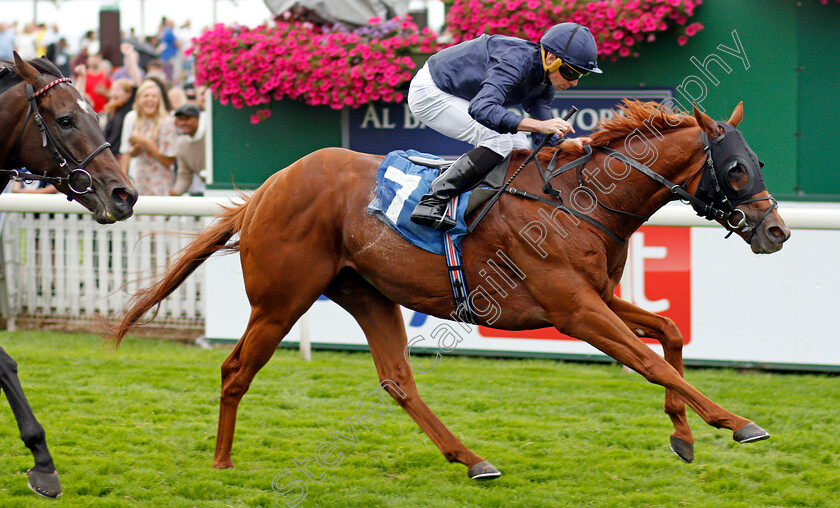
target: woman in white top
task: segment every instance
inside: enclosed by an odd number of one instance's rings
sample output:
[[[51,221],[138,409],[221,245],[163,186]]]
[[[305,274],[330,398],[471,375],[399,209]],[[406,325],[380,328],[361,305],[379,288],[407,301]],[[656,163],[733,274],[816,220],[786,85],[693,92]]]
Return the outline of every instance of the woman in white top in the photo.
[[[140,195],[168,195],[168,191],[174,185],[175,172],[173,165],[175,158],[175,145],[177,134],[173,120],[164,107],[160,89],[154,82],[147,80],[138,88],[132,112],[127,115],[124,123],[120,151],[122,155],[120,162],[124,171],[128,172],[130,162],[133,160],[131,178]]]

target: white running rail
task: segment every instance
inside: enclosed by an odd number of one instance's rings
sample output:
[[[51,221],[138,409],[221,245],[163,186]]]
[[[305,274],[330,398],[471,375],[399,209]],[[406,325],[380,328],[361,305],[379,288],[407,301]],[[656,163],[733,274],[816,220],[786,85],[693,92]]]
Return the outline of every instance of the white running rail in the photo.
[[[38,195],[4,194],[0,196],[2,216],[2,251],[5,297],[2,303],[8,321],[14,326],[15,320],[25,318],[80,324],[96,322],[98,314],[107,317],[117,315],[136,290],[145,287],[161,276],[169,260],[191,240],[186,234],[199,232],[211,220],[203,217],[219,214],[222,205],[232,203],[231,198],[141,197],[135,209],[135,217],[112,225],[98,225],[80,205],[58,195]],[[204,279],[201,268],[162,303],[156,322],[159,326],[175,328],[204,328]]]
[[[135,218],[111,225],[98,225],[82,206],[59,195],[1,194],[0,211],[4,217],[2,228],[2,251],[6,293],[5,301],[7,317],[29,317],[62,321],[94,321],[97,313],[112,317],[126,304],[133,292],[155,280],[161,275],[169,259],[191,240],[181,233],[198,233],[225,205],[241,202],[239,198],[223,197],[141,197],[135,207]],[[168,327],[204,327],[204,279],[202,267],[164,302],[155,323]],[[840,206],[835,203],[801,203],[785,202],[780,204],[780,212],[789,227],[807,229],[840,229]],[[655,214],[647,225],[678,226],[720,226],[697,217],[689,206],[673,202]]]

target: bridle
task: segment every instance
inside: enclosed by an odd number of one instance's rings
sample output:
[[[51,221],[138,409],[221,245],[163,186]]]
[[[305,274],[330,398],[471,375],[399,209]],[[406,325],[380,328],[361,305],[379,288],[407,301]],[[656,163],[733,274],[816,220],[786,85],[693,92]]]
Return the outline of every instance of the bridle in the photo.
[[[725,132],[713,140],[709,139],[705,132],[701,132],[706,156],[706,160],[695,197],[698,203],[691,203],[697,214],[710,220],[717,219],[725,221],[730,230],[727,238],[735,231],[741,229],[749,232],[745,242],[750,243],[762,223],[778,206],[778,202],[771,196],[750,198],[762,191],[766,191],[761,172],[762,164],[746,144],[741,134],[736,128],[724,123],[717,123]],[[771,204],[754,225],[747,225],[745,213],[736,206],[766,200]],[[748,185],[738,191],[728,185],[727,174],[740,163],[748,174]],[[732,217],[737,212],[742,216],[737,224],[733,224]],[[711,200],[712,205],[706,205],[703,198]],[[721,145],[715,154],[714,146],[717,144]],[[734,153],[731,145],[735,145],[738,153]],[[722,179],[726,185],[720,184]]]
[[[760,163],[744,141],[737,129],[726,124],[720,124],[726,133],[735,131],[739,136],[732,135],[726,144],[741,144],[748,157],[744,158],[741,153],[733,155],[717,146],[719,154],[715,154],[715,147],[706,134],[701,131],[706,159],[704,165],[681,184],[675,184],[636,160],[605,146],[594,147],[608,156],[617,159],[666,187],[681,201],[692,206],[698,215],[709,220],[721,220],[730,228],[726,238],[736,231],[742,229],[749,232],[746,242],[750,243],[762,223],[779,204],[772,196],[749,198],[766,189],[761,178]],[[535,161],[544,181],[543,192],[559,202],[517,189],[509,188],[511,194],[548,204],[595,226],[617,243],[624,244],[628,241],[600,222],[563,203],[561,193],[551,185],[550,181],[557,176],[577,167],[578,186],[591,195],[597,205],[611,212],[646,222],[650,218],[609,207],[600,202],[589,187],[584,185],[582,169],[593,157],[593,146],[583,145],[585,155],[556,169],[557,159],[561,151],[557,149],[544,172],[537,158]],[[741,192],[721,185],[719,172],[724,176],[742,160],[751,176],[751,186],[744,197]],[[747,225],[745,213],[736,206],[769,199],[773,203],[754,225]],[[694,195],[687,191],[686,187],[699,173],[701,181]],[[741,215],[739,221],[733,224],[733,216],[737,213]],[[724,135],[720,135],[714,142],[723,141]],[[717,166],[714,159],[719,159]]]
[[[59,168],[65,171],[67,175],[58,177],[23,172],[18,169],[0,169],[0,174],[8,175],[14,181],[29,181],[36,180],[58,185],[66,184],[69,189],[73,194],[82,195],[93,191],[93,178],[85,168],[97,155],[111,146],[108,142],[103,143],[80,162],[72,156],[65,146],[54,136],[46,124],[38,107],[37,98],[58,84],[71,82],[70,78],[62,77],[53,81],[36,91],[31,84],[26,83],[26,88],[28,107],[25,119],[16,139],[14,152],[20,160],[20,147],[23,134],[31,116],[41,132],[42,146],[50,151],[54,159],[58,162]],[[67,199],[72,200],[72,195],[68,194]]]

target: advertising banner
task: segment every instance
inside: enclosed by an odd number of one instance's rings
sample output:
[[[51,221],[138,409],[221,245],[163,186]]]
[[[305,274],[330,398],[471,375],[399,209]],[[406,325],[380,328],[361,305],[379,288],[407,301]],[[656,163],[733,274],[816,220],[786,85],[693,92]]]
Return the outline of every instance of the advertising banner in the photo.
[[[840,344],[833,318],[840,305],[840,273],[831,257],[814,253],[840,251],[840,231],[797,229],[779,253],[758,256],[737,236],[724,241],[724,229],[709,227],[643,227],[631,238],[627,266],[617,294],[643,308],[672,319],[685,337],[683,353],[688,364],[724,365],[840,371]],[[607,359],[604,355],[585,342],[564,336],[552,329],[509,332],[442,320],[403,308],[409,346],[407,352],[415,369],[431,369],[448,354],[465,354],[550,357],[572,359]],[[207,268],[208,288],[206,334],[209,339],[238,339],[246,327],[250,310],[244,290],[237,256],[212,257]],[[335,304],[322,298],[307,313],[309,331],[314,347],[361,349],[367,347],[364,335],[351,316]],[[298,323],[283,342],[287,344],[299,341],[301,327]],[[644,340],[661,355],[661,347],[651,340]]]
[[[383,155],[394,150],[412,149],[445,157],[457,157],[470,149],[471,145],[444,136],[428,128],[413,117],[406,102],[398,103],[375,102],[357,109],[344,109],[343,114],[343,124],[344,146],[356,151]],[[584,136],[592,132],[600,120],[611,117],[614,109],[625,98],[660,102],[673,95],[671,89],[571,89],[557,94],[552,106],[553,117],[562,117],[572,105],[580,109],[571,122],[575,130],[574,136]],[[523,117],[522,108],[509,108],[513,112]]]

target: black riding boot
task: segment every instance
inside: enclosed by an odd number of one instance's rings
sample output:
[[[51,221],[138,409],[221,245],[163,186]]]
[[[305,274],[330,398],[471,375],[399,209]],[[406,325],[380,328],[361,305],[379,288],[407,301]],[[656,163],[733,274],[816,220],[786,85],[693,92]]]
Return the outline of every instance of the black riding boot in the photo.
[[[446,231],[454,227],[457,223],[445,214],[447,205],[451,199],[481,181],[496,164],[502,160],[501,156],[483,147],[478,147],[463,155],[458,159],[442,174],[431,183],[429,193],[422,197],[411,215],[411,221],[418,224],[432,227],[437,230]]]

